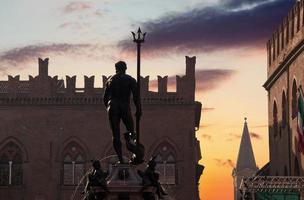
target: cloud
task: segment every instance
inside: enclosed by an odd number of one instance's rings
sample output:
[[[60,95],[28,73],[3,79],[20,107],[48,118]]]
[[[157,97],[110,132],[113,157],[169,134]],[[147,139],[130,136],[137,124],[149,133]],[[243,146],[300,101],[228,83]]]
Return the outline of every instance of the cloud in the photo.
[[[218,87],[224,82],[232,78],[232,76],[236,74],[236,71],[234,70],[222,69],[207,69],[205,70],[197,70],[196,75],[196,79],[197,83],[196,87],[197,91],[209,91],[217,88]]]
[[[200,137],[209,141],[212,141],[212,136],[208,134],[201,134]]]
[[[253,128],[268,128],[268,125],[266,123],[265,125],[261,125],[251,126]]]
[[[227,0],[222,4],[225,6],[229,8],[237,8],[247,5],[247,6],[252,5],[258,5],[262,3],[266,3],[272,1],[270,0]]]
[[[202,109],[203,112],[207,112],[214,111],[216,109],[214,108],[205,107],[203,108]]]
[[[204,69],[202,70],[196,70],[196,90],[201,92],[202,91],[204,92],[209,91],[215,89],[220,86],[220,84],[232,78],[232,76],[236,74],[236,70],[222,69]],[[176,80],[176,76],[169,76],[168,79],[168,88],[176,88],[176,86],[174,83],[175,78]],[[150,89],[154,91],[157,90],[157,84],[158,84],[157,80],[152,80],[150,83]],[[209,112],[211,109],[210,107]]]
[[[263,138],[258,134],[253,132],[250,132],[250,134],[251,138],[259,140]]]
[[[233,133],[229,133],[228,138],[227,137],[226,141],[232,141],[237,139],[238,141],[241,137],[241,135]]]
[[[31,45],[15,48],[0,52],[0,73],[5,74],[10,69],[14,68],[19,69],[23,68],[29,63],[36,62],[37,58],[55,57],[59,56],[62,58],[75,62],[75,60],[84,58],[91,60],[107,60],[113,62],[119,60],[115,53],[115,47],[111,45],[96,44],[90,43],[81,43],[77,44],[65,43],[52,43],[48,44],[41,44]]]
[[[98,9],[92,14],[95,16],[99,17],[103,17],[104,15],[104,13],[99,9]]]
[[[72,13],[78,11],[82,11],[87,10],[92,8],[92,4],[89,2],[82,1],[79,1],[75,2],[71,2],[65,5],[63,9],[63,12],[67,14]]]
[[[73,22],[67,22],[65,23],[64,23],[58,26],[60,27],[57,28],[64,29],[80,30],[83,30],[89,27],[90,25],[89,23],[85,23]]]
[[[212,126],[212,124],[208,124],[202,123],[204,124],[200,124],[199,128],[200,126],[200,128],[204,128]]]
[[[14,48],[4,52],[0,54],[0,62],[15,66],[19,64],[25,63],[38,57],[46,57],[50,55],[64,55],[66,54],[79,55],[83,53],[87,50],[93,50],[97,48],[97,46],[89,44],[79,44],[57,43],[52,43],[54,44],[49,44],[31,45],[18,48]]]
[[[166,52],[184,53],[210,52],[224,49],[245,47],[258,48],[264,48],[267,40],[275,29],[280,23],[294,3],[292,0],[277,0],[261,3],[249,9],[231,10],[227,6],[223,5],[215,7],[206,7],[198,8],[182,13],[173,13],[162,17],[157,20],[144,22],[141,29],[147,32],[144,54],[151,55],[161,55]],[[124,40],[118,43],[123,52],[129,52],[133,47],[132,41]],[[236,1],[230,1],[230,5],[241,5],[241,0]],[[256,3],[261,1],[255,0]],[[251,2],[248,0],[246,2]]]
[[[219,159],[214,159],[215,163],[216,161],[217,166],[224,167],[229,167],[233,168],[235,167],[235,163],[230,159],[225,160]]]

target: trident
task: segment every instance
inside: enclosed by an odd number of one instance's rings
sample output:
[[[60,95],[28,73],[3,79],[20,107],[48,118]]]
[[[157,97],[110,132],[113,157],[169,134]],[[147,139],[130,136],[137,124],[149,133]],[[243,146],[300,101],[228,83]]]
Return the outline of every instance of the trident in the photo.
[[[141,105],[140,100],[141,95],[140,94],[141,88],[140,90],[141,84],[140,85],[141,72],[140,63],[141,43],[145,43],[145,39],[146,33],[142,33],[140,28],[139,28],[136,35],[134,32],[131,32],[133,36],[133,43],[134,41],[137,45],[137,85],[138,99],[139,99],[136,106],[138,107],[136,108],[140,108]],[[138,113],[136,116],[136,142],[137,146],[139,145],[140,133],[140,116]]]

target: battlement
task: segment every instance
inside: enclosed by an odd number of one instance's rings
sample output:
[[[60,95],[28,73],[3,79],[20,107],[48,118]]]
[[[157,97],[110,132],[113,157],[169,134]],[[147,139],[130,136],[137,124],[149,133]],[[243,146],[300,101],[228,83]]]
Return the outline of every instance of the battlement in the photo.
[[[303,41],[304,23],[304,0],[302,0],[295,3],[295,4],[283,21],[279,26],[279,27],[273,34],[271,38],[267,43],[268,65],[268,78],[275,70],[285,59],[299,43]]]
[[[38,76],[34,77],[30,75],[28,80],[20,80],[20,76],[8,76],[8,81],[0,81],[0,104],[101,104],[104,91],[105,84],[109,77],[103,75],[102,77],[103,87],[94,87],[95,76],[84,76],[84,88],[76,88],[76,76],[66,76],[66,81],[58,79],[58,76],[51,77],[48,73],[48,58],[44,59],[38,58],[39,72]],[[194,103],[195,87],[195,69],[196,57],[190,57],[186,56],[186,74],[183,76],[177,76],[176,85],[176,92],[167,92],[168,82],[168,76],[162,77],[158,75],[158,92],[149,91],[149,76],[141,77],[141,91],[143,104],[147,103],[151,104],[175,104]]]

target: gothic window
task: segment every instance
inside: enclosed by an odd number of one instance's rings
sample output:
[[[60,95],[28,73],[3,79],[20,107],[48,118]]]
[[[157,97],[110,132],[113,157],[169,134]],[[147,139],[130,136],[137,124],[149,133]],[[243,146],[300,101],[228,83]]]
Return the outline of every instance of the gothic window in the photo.
[[[274,101],[273,108],[273,130],[274,136],[275,138],[278,134],[278,119],[277,106],[276,101]]]
[[[22,185],[23,175],[22,164],[23,160],[22,156],[22,152],[18,145],[12,142],[10,142],[4,146],[0,151],[0,186],[8,186],[13,185],[11,186],[18,185]]]
[[[157,155],[156,159],[157,165],[157,170],[160,174],[160,182],[163,184],[167,184],[172,185],[177,184],[177,175],[176,160],[173,152],[174,152],[170,145],[166,143],[163,144],[158,147],[154,155]]]
[[[297,85],[295,80],[293,80],[292,93],[292,118],[294,119],[297,115]]]
[[[82,148],[75,142],[70,142],[66,147],[63,153],[63,184],[66,185],[76,185],[79,183],[85,172],[85,163],[84,152]]]
[[[285,128],[287,123],[287,109],[286,98],[285,91],[283,91],[282,98],[282,128]]]

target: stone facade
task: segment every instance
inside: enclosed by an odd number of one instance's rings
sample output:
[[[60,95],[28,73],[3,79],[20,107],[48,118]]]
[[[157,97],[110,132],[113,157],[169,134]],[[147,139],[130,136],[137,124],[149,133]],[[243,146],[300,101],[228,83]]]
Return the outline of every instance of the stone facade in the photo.
[[[297,2],[277,30],[273,34],[272,38],[267,42],[268,58],[268,65],[267,69],[268,75],[267,81],[265,82],[264,86],[268,93],[268,105],[270,160],[270,175],[290,176],[299,175],[304,175],[303,166],[304,168],[304,156],[299,153],[297,145],[297,108],[298,88],[303,85],[304,77],[304,18],[304,1],[302,0]]]
[[[102,100],[103,88],[94,88],[94,76],[85,77],[85,88],[75,88],[76,77],[66,77],[66,82],[59,80],[57,76],[51,78],[48,74],[48,59],[39,59],[39,75],[35,77],[30,76],[28,80],[19,80],[19,76],[9,76],[8,80],[0,82],[0,184],[0,199],[24,200],[65,200],[70,198],[76,186],[90,166],[92,158],[100,159],[106,157],[110,158],[102,161],[103,167],[111,167],[110,163],[113,153],[111,135],[106,112]],[[170,196],[177,200],[198,199],[198,181],[201,171],[197,161],[201,159],[199,143],[195,136],[195,130],[199,127],[201,104],[195,101],[195,57],[186,57],[186,76],[177,76],[177,92],[167,92],[167,78],[159,77],[158,92],[148,91],[149,77],[142,78],[142,84],[141,88],[143,111],[141,130],[141,142],[146,146],[146,159],[155,154],[159,154],[158,162],[162,181],[168,189]],[[83,185],[82,184],[76,194],[77,200]],[[103,76],[103,84],[107,80],[107,76]],[[128,199],[124,191],[122,199]]]

